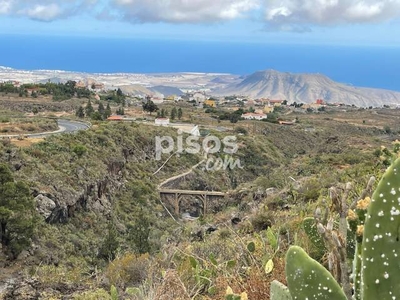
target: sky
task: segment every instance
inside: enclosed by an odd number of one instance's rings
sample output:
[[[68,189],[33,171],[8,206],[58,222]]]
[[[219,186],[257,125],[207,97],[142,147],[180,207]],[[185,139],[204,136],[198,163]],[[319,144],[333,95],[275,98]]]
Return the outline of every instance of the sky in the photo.
[[[0,0],[0,34],[15,34],[71,36],[87,36],[117,38],[173,39],[207,41],[233,41],[246,43],[317,44],[352,45],[350,46],[367,45],[382,47],[400,47],[400,0]]]

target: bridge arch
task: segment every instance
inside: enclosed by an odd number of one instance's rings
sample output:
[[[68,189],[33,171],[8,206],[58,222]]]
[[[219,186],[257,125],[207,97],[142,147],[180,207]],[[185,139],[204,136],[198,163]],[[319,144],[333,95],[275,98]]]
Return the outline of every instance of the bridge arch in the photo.
[[[164,198],[168,201],[168,206],[173,208],[173,212],[176,216],[180,216],[181,211],[180,207],[182,202],[190,203],[190,200],[184,196],[190,196],[199,199],[202,204],[202,214],[205,215],[208,213],[208,201],[210,197],[225,197],[226,193],[221,192],[207,191],[183,190],[167,189],[159,189],[161,200],[165,196]]]

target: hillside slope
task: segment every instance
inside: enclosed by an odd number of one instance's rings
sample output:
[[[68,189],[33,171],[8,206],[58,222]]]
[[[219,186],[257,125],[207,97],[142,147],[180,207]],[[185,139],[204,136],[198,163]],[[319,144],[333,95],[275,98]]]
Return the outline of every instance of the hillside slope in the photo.
[[[290,102],[300,102],[311,103],[318,99],[323,99],[329,103],[341,102],[365,107],[370,106],[380,106],[400,103],[400,92],[378,89],[355,87],[336,82],[321,74],[303,74],[285,73],[272,70],[267,70],[254,73],[246,77],[240,82],[236,84],[232,84],[223,89],[215,90],[215,93],[221,95],[243,95],[256,98],[286,99]]]

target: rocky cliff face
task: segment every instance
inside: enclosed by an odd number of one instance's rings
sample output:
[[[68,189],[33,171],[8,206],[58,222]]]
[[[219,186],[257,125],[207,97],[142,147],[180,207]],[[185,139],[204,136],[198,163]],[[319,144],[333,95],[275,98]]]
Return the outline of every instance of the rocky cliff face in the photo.
[[[377,89],[355,87],[336,82],[325,76],[320,74],[303,74],[285,73],[271,70],[257,72],[246,77],[240,82],[215,91],[216,94],[225,95],[243,95],[255,98],[286,99],[290,102],[298,102],[313,103],[318,99],[323,99],[329,103],[339,102],[362,107],[387,105],[394,104],[400,104],[400,92]]]
[[[100,213],[106,217],[110,216],[112,208],[110,196],[123,185],[124,181],[122,175],[122,171],[125,165],[124,161],[115,165],[112,163],[107,173],[102,179],[95,179],[91,182],[77,190],[59,189],[55,187],[50,187],[50,192],[34,190],[34,194],[38,212],[49,224],[66,223],[70,217],[74,216],[75,211],[79,210],[92,211],[96,213]]]

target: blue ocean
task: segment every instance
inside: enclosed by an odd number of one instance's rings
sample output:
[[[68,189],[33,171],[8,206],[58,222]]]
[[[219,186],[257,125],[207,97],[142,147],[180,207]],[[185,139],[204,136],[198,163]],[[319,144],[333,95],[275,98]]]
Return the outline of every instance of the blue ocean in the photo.
[[[226,42],[136,39],[35,36],[13,35],[0,35],[0,65],[24,70],[49,69],[89,72],[111,73],[115,72],[148,73],[175,72],[206,72],[229,73],[244,75],[260,70],[269,69],[275,69],[279,71],[305,73],[303,72],[322,73],[337,81],[357,86],[382,88],[400,91],[400,48],[361,46],[329,46]]]

